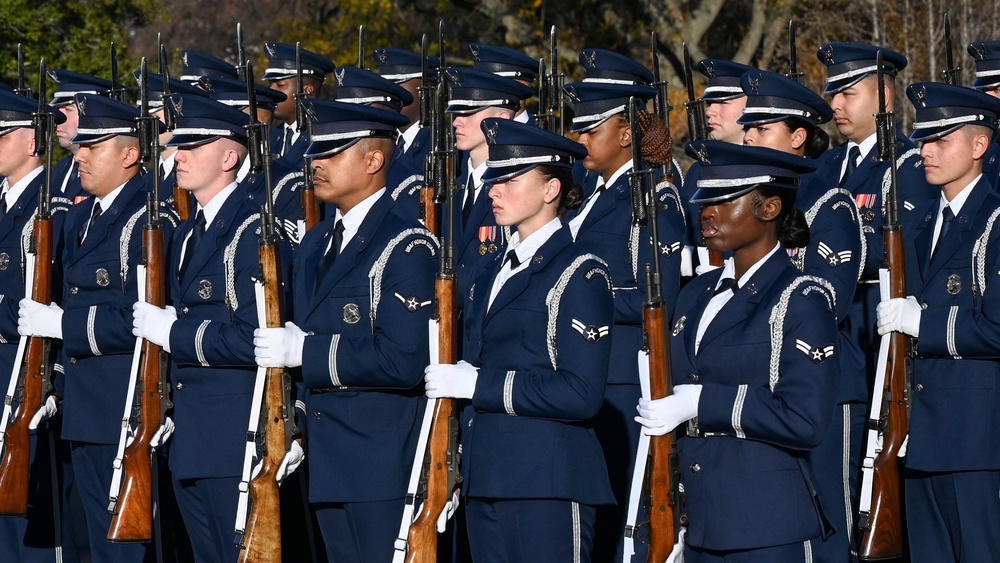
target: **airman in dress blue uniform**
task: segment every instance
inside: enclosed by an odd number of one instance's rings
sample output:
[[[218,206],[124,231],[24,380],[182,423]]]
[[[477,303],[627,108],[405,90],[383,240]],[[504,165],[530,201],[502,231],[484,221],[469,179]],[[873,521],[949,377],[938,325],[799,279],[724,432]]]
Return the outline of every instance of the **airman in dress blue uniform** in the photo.
[[[72,204],[85,200],[88,196],[80,184],[80,178],[74,158],[78,145],[73,144],[72,140],[75,136],[79,117],[73,99],[77,93],[107,95],[113,85],[110,81],[92,76],[61,69],[53,69],[48,71],[49,76],[58,84],[50,104],[59,109],[66,119],[56,130],[60,146],[71,153],[57,162],[53,167],[52,175],[53,181],[53,196],[67,198]]]
[[[142,226],[146,217],[147,181],[140,174],[139,151],[135,119],[140,115],[136,108],[96,94],[77,94],[74,98],[80,120],[73,142],[80,146],[76,154],[83,187],[92,196],[71,208],[63,227],[62,298],[60,305],[42,305],[29,300],[21,301],[22,332],[37,335],[40,329],[58,333],[46,335],[61,338],[64,370],[62,438],[71,444],[74,476],[86,516],[89,542],[93,559],[104,561],[142,561],[149,546],[141,544],[112,544],[106,538],[112,515],[106,510],[126,397],[135,342],[130,321],[132,305],[138,297],[136,268],[142,258]],[[171,234],[176,218],[164,207],[160,219],[166,234]]]
[[[172,418],[176,428],[169,448],[169,463],[176,500],[190,537],[196,561],[234,561],[239,550],[232,541],[255,374],[252,334],[258,323],[253,279],[259,275],[259,213],[240,192],[236,181],[237,169],[247,153],[245,125],[250,121],[245,113],[200,96],[176,95],[168,99],[166,110],[173,112],[177,124],[169,145],[176,146],[177,178],[180,187],[191,192],[197,202],[196,212],[176,230],[169,258],[170,307],[160,309],[142,301],[134,305],[134,333],[164,347],[171,355]],[[283,265],[290,261],[290,247],[281,245]]]
[[[499,76],[490,72],[466,68],[452,67],[445,72],[450,82],[450,97],[446,111],[454,115],[455,145],[461,157],[468,155],[460,164],[461,170],[455,181],[466,188],[457,191],[456,211],[456,270],[460,295],[469,288],[469,269],[485,257],[496,255],[504,246],[510,235],[509,227],[498,226],[492,213],[491,202],[482,180],[488,154],[487,140],[479,124],[487,117],[498,117],[512,119],[522,100],[531,96],[531,89],[513,79]]]
[[[464,314],[463,360],[459,363],[428,365],[425,378],[428,397],[472,399],[462,416],[463,478],[470,546],[475,561],[591,561],[596,506],[614,502],[599,443],[591,425],[603,399],[612,340],[614,310],[610,279],[604,262],[574,242],[558,216],[582,201],[582,192],[572,181],[571,166],[587,153],[581,145],[550,132],[502,118],[486,118],[481,125],[490,146],[485,176],[498,224],[517,228],[501,253],[476,265],[472,288],[462,297]]]
[[[974,58],[975,72],[975,80],[971,87],[995,97],[1000,97],[1000,41],[977,41],[968,46],[967,51]],[[983,160],[983,174],[996,189],[1000,183],[1000,139],[995,138]]]
[[[385,184],[396,135],[407,119],[396,112],[369,106],[326,100],[307,100],[313,135],[306,156],[312,160],[317,198],[336,205],[337,212],[307,233],[298,250],[292,283],[294,324],[256,331],[256,362],[263,367],[300,367],[305,388],[306,446],[309,459],[309,495],[331,560],[384,562],[391,560],[425,401],[420,383],[428,358],[428,325],[433,297],[438,247],[432,235],[414,218],[399,214]]]
[[[40,189],[46,179],[41,157],[33,155],[33,115],[38,109],[38,101],[4,90],[0,95],[0,387],[6,395],[16,363],[19,340],[18,325],[19,302],[26,296],[26,261],[25,250],[29,248]],[[30,437],[32,483],[29,492],[29,505],[27,518],[9,517],[0,519],[0,560],[35,562],[78,561],[69,521],[68,487],[71,480],[70,471],[59,476],[59,505],[52,505],[53,485],[52,459],[56,460],[56,469],[62,469],[69,464],[65,444],[58,441],[59,422],[57,418],[45,424]],[[68,205],[53,198],[52,213],[54,255],[57,264],[60,256],[59,235]],[[56,403],[54,397],[36,416],[31,427],[38,427],[46,409],[54,410]],[[61,395],[62,378],[57,370],[54,374],[57,395]],[[60,122],[65,118],[53,106],[50,110]],[[11,407],[17,409],[18,396],[15,391]],[[62,513],[63,524],[58,524],[59,513],[54,510],[57,506]],[[54,287],[53,295],[59,295],[59,287]]]
[[[691,144],[687,151],[702,162],[702,177],[692,200],[702,206],[702,227],[709,249],[732,252],[724,266],[695,278],[682,290],[674,316],[671,345],[675,385],[672,396],[652,401],[640,400],[637,419],[651,435],[661,435],[681,425],[677,448],[687,516],[685,561],[689,563],[736,561],[744,562],[809,561],[811,540],[825,536],[829,528],[806,454],[823,440],[835,408],[837,383],[835,294],[831,284],[820,278],[803,274],[789,262],[785,247],[804,247],[809,234],[800,212],[792,208],[799,175],[814,168],[811,160],[783,152],[710,140]]]
[[[610,83],[591,80],[567,85],[565,89],[574,106],[573,130],[589,153],[582,163],[595,179],[595,186],[581,207],[566,214],[565,225],[577,244],[606,262],[614,290],[614,336],[608,367],[608,385],[602,408],[594,420],[594,426],[605,453],[612,486],[617,502],[616,506],[603,506],[598,510],[594,558],[600,560],[621,559],[626,508],[636,455],[640,428],[631,420],[634,406],[640,396],[638,353],[643,344],[642,311],[646,295],[643,274],[645,267],[654,260],[649,227],[638,223],[633,216],[630,180],[632,161],[631,130],[627,120],[629,99],[635,99],[642,109],[656,93],[647,85]],[[662,274],[661,290],[668,312],[672,313],[680,283],[680,260],[685,221],[679,191],[670,183],[661,183],[656,194],[663,208],[658,215],[660,246],[657,256]],[[662,165],[671,159],[662,121],[640,109],[639,116],[643,134],[642,157],[655,165]],[[637,560],[645,559],[644,553],[639,553]]]
[[[850,307],[850,300],[840,299],[835,303],[839,330],[837,362],[841,381],[838,397],[839,408],[821,445],[809,453],[810,460],[816,471],[818,489],[837,532],[822,542],[813,542],[813,560],[843,562],[850,558],[855,525],[853,516],[857,499],[862,437],[868,396],[863,357],[858,343],[851,340],[847,332],[846,317]],[[754,70],[743,75],[740,82],[747,97],[744,112],[739,121],[745,128],[744,141],[746,145],[768,147],[812,159],[822,155],[829,147],[829,138],[818,126],[832,119],[833,111],[822,97],[795,81],[775,73]],[[803,174],[795,204],[804,214],[810,233],[808,247],[787,249],[792,261],[803,273],[821,278],[830,283],[838,296],[854,295],[864,262],[864,237],[861,231],[861,220],[852,194],[839,187],[812,184],[809,174]]]
[[[288,98],[276,106],[273,116],[274,120],[271,132],[271,146],[274,153],[281,156],[283,163],[296,170],[302,169],[304,164],[303,155],[309,143],[308,135],[305,130],[298,130],[295,94],[297,89],[296,46],[283,43],[270,42],[265,44],[265,50],[269,58],[269,63],[261,79],[269,82],[269,86],[285,94]],[[303,48],[302,53],[303,81],[303,90],[308,96],[317,97],[325,78],[335,70],[335,65],[325,57]]]
[[[941,186],[940,195],[904,218],[908,297],[885,300],[877,308],[879,334],[897,330],[918,339],[913,364],[910,421],[905,467],[905,507],[911,560],[916,563],[994,561],[1000,551],[1000,537],[995,533],[1000,525],[1000,453],[994,431],[1000,397],[996,384],[1000,370],[996,355],[1000,341],[1000,322],[993,285],[1000,269],[1000,235],[994,225],[1000,214],[1000,198],[982,172],[982,164],[1000,115],[1000,100],[968,88],[934,83],[917,83],[906,90],[916,110],[912,139],[920,144],[928,183]]]

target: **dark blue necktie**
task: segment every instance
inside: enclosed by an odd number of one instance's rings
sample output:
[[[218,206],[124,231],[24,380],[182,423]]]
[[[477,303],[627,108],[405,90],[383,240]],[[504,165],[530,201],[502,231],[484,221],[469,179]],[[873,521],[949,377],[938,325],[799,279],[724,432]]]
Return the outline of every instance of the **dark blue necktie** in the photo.
[[[178,270],[178,279],[182,281],[187,268],[206,230],[206,221],[202,210],[198,210],[196,214],[195,221],[185,246],[184,253],[181,264]]]
[[[727,278],[729,277],[720,279],[719,285],[714,292],[714,296],[720,295],[726,291],[731,290],[735,293],[738,288],[737,281],[733,278]]]
[[[343,243],[343,234],[345,229],[342,220],[338,220],[336,223],[330,247],[321,259],[317,267],[316,274],[316,285],[318,285],[328,272],[336,260],[339,255],[341,247]]]
[[[94,206],[92,210],[92,214],[90,219],[84,229],[80,234],[79,240],[79,244],[82,244],[86,237],[89,232],[89,230],[100,216],[102,213],[102,209],[99,201],[95,199]]]
[[[847,165],[843,176],[840,183],[841,187],[845,185],[849,178],[855,171],[858,167],[858,161],[860,157],[860,150],[859,146],[855,145],[849,151],[847,159]]]
[[[932,259],[940,247],[949,228],[950,224],[955,217],[953,212],[950,207],[946,205],[941,212],[942,218],[941,228],[931,255],[931,259]]]

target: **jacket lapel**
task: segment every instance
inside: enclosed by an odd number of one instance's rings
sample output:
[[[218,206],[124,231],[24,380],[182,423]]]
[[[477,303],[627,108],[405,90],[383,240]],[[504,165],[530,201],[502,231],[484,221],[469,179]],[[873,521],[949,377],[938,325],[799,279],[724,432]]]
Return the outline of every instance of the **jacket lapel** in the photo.
[[[768,259],[743,287],[738,288],[734,295],[721,309],[706,330],[702,339],[699,349],[699,353],[707,348],[708,344],[734,327],[744,322],[752,313],[762,298],[765,292],[772,284],[780,272],[789,265],[787,253],[780,248],[772,257]]]
[[[86,237],[68,264],[72,264],[93,250],[101,246],[103,242],[108,236],[110,228],[120,221],[127,221],[129,217],[123,217],[124,211],[130,204],[133,199],[143,194],[144,180],[137,176],[126,183],[122,190],[108,209],[104,209],[99,218],[87,227],[93,208],[93,198],[88,198],[85,207],[84,220],[73,233],[74,235],[87,229]]]
[[[235,216],[242,202],[242,192],[238,189],[231,193],[217,214],[211,224],[206,224],[206,230],[184,273],[184,278],[180,280],[181,291],[185,290],[199,275],[208,262],[218,254],[221,258],[220,249],[231,241],[229,234],[234,228]],[[193,215],[190,220],[192,225],[187,231],[193,228]],[[185,244],[184,239],[180,240],[180,247]]]
[[[929,263],[925,279],[929,279],[943,267],[960,248],[971,248],[971,245],[966,245],[967,240],[977,234],[973,229],[977,213],[991,188],[981,179],[972,188],[972,190],[958,215],[953,219],[949,228]]]

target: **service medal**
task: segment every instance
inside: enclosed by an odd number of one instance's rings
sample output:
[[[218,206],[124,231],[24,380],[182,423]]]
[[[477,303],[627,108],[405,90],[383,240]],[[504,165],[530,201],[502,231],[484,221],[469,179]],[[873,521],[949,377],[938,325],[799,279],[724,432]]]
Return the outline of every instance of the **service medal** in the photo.
[[[353,303],[349,303],[343,307],[343,317],[345,322],[349,324],[355,324],[359,321],[361,317],[360,312],[358,305]]]
[[[103,268],[96,269],[96,282],[98,286],[103,287],[107,287],[110,283],[110,277],[107,269]]]
[[[951,295],[956,295],[960,293],[961,289],[961,277],[957,274],[951,274],[947,279],[946,284],[946,288],[947,292]]]
[[[859,209],[859,213],[862,219],[867,222],[872,222],[875,218],[875,213],[872,208],[875,206],[877,199],[877,194],[856,194],[855,197],[856,203]]]
[[[485,243],[481,243],[479,246],[478,250],[480,255],[485,255],[488,249],[487,245]]]
[[[10,258],[9,254],[4,252],[0,252],[0,271],[4,271],[8,269],[10,262]]]
[[[672,331],[672,336],[676,337],[683,331],[686,321],[686,316],[682,316],[681,318],[677,320]]]
[[[479,249],[480,254],[484,255],[488,252],[492,253],[497,251],[497,247],[495,243],[497,232],[497,226],[480,226],[478,233],[479,239],[481,243]]]
[[[498,249],[496,245],[496,244],[491,243],[488,248],[488,252],[491,253],[493,253],[497,251]]]
[[[199,283],[198,292],[198,296],[203,299],[206,300],[210,298],[212,294],[212,284],[207,280],[201,280]]]

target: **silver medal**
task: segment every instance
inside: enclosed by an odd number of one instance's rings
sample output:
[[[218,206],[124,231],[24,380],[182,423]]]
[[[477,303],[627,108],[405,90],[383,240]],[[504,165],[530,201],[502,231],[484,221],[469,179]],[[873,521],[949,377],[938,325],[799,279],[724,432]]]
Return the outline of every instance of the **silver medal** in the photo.
[[[4,271],[8,269],[10,262],[10,258],[9,254],[4,252],[0,252],[0,271]]]
[[[207,280],[200,280],[198,288],[198,296],[205,300],[209,299],[212,295],[212,284]]]
[[[951,274],[947,279],[946,284],[946,288],[947,292],[951,295],[956,295],[960,293],[961,289],[961,280],[960,276],[956,274]]]
[[[343,317],[345,322],[349,324],[355,324],[359,321],[361,317],[360,312],[358,305],[353,303],[350,303],[344,306],[343,313]]]
[[[107,269],[103,268],[96,269],[96,282],[98,286],[103,287],[107,287],[110,283],[110,277]]]
[[[676,337],[681,333],[684,328],[686,321],[686,316],[682,316],[681,318],[677,320],[674,327],[672,331],[672,336]]]

